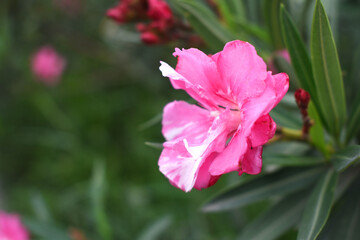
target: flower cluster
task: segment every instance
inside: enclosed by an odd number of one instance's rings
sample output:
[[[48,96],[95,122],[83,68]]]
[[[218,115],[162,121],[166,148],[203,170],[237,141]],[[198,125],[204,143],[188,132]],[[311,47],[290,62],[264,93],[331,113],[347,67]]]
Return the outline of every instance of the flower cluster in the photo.
[[[142,41],[149,45],[166,43],[177,40],[182,40],[197,45],[203,41],[199,37],[193,34],[189,26],[186,25],[181,21],[175,18],[172,11],[167,3],[163,0],[121,0],[116,7],[112,8],[107,11],[107,16],[121,24],[132,22],[136,22],[136,29],[140,32]]]
[[[29,234],[25,228],[22,224],[18,215],[14,214],[10,214],[3,212],[0,211],[0,239],[9,240],[28,240],[29,238]]]
[[[226,44],[222,51],[211,56],[211,57],[196,49],[181,50],[176,48],[174,55],[178,57],[178,62],[175,70],[165,63],[161,62],[160,70],[164,76],[169,77],[174,89],[183,89],[198,102],[200,106],[189,104],[183,101],[174,101],[165,106],[163,114],[163,127],[162,131],[166,141],[159,160],[160,171],[168,178],[173,185],[185,191],[190,191],[193,187],[197,189],[207,188],[215,183],[221,175],[236,170],[240,173],[257,174],[261,171],[263,146],[275,133],[276,125],[268,113],[283,98],[289,87],[288,76],[284,72],[272,76],[272,72],[266,70],[266,64],[257,54],[255,49],[250,43],[239,41],[234,41]]]

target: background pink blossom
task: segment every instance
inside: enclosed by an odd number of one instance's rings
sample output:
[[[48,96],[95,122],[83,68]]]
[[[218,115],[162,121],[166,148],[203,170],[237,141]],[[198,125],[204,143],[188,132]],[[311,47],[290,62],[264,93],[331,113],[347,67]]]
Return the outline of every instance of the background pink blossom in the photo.
[[[31,60],[31,67],[34,74],[38,79],[48,85],[55,85],[59,81],[65,67],[66,63],[64,59],[57,53],[53,47],[49,46],[43,46],[34,54]]]
[[[29,235],[27,231],[23,225],[22,224],[19,216],[15,214],[9,214],[4,212],[0,212],[0,239],[3,240],[27,240],[29,239]]]

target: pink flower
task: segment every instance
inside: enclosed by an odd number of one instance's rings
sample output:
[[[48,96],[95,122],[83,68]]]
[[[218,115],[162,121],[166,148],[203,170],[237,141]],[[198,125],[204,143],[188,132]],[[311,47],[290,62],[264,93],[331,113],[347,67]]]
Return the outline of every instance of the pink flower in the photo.
[[[199,103],[201,107],[189,104],[183,101],[174,101],[165,106],[163,114],[162,131],[166,141],[159,160],[160,171],[168,178],[173,185],[187,192],[194,187],[199,190],[213,185],[221,175],[233,171],[238,171],[240,176],[242,173],[255,174],[260,173],[262,165],[262,147],[274,134],[276,125],[268,113],[283,97],[287,91],[289,86],[287,74],[283,73],[274,75],[266,70],[266,66],[263,60],[258,56],[254,47],[250,43],[239,41],[233,41],[226,44],[223,51],[215,54],[210,57],[196,49],[181,50],[176,48],[174,55],[178,57],[178,62],[175,70],[162,61],[160,68],[164,77],[169,77],[174,88],[184,90]]]
[[[9,214],[0,211],[0,239],[9,240],[27,240],[29,239],[29,235],[27,231],[23,225],[22,224],[18,215],[14,214]]]
[[[51,46],[44,46],[37,51],[34,55],[31,60],[31,65],[33,73],[38,77],[38,79],[48,85],[55,85],[59,80],[61,76],[66,64],[64,59],[60,56],[58,54]]]

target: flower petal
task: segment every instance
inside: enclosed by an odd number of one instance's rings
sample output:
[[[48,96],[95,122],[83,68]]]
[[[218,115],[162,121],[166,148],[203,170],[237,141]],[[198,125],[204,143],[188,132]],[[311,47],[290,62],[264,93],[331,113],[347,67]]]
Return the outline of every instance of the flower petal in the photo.
[[[189,104],[183,101],[175,101],[166,105],[164,109],[162,124],[162,132],[166,140],[169,141],[184,136],[191,139],[191,142],[202,142],[206,136],[207,132],[210,128],[215,117],[211,115],[210,111],[206,110],[195,105]]]
[[[260,147],[250,148],[248,150],[241,161],[241,167],[239,171],[239,173],[240,175],[245,172],[245,173],[250,174],[258,174],[261,172],[262,164],[262,154],[263,148],[262,146],[258,146]]]
[[[219,175],[233,171],[239,170],[240,162],[247,150],[248,146],[247,140],[252,135],[252,131],[257,129],[253,127],[255,122],[263,116],[268,114],[274,106],[278,103],[288,90],[289,82],[286,74],[278,74],[273,77],[269,71],[268,76],[265,81],[266,87],[263,93],[259,96],[253,98],[249,98],[242,106],[241,111],[242,111],[241,122],[238,129],[223,152],[216,157],[211,165],[209,170],[211,175]],[[260,143],[260,141],[255,141],[255,136],[256,132],[255,132],[253,137],[255,146]],[[272,135],[275,127],[272,126],[268,136]]]
[[[213,160],[218,154],[219,153],[212,153],[204,162],[200,168],[198,172],[197,178],[195,182],[194,188],[200,190],[204,188],[207,188],[215,184],[220,177],[221,176],[214,176],[209,173],[209,168]]]
[[[269,141],[274,135],[276,130],[276,124],[270,116],[271,115],[265,115],[261,117],[260,117],[253,125],[251,133],[249,137],[251,142],[251,147],[257,147],[263,145]]]
[[[232,101],[220,88],[224,84],[218,72],[217,65],[214,61],[215,57],[210,57],[197,49],[186,49],[181,50],[177,48],[173,55],[178,57],[178,62],[176,67],[176,71],[174,70],[168,65],[162,62],[160,68],[164,76],[169,77],[174,88],[177,89],[183,89],[191,96],[205,107],[209,109],[217,109],[219,105],[231,108],[237,107],[237,104]],[[219,54],[215,54],[216,57]]]
[[[208,167],[219,152],[223,151],[229,133],[227,127],[228,120],[231,116],[230,110],[225,110],[223,113],[216,117],[209,115],[205,123],[196,120],[206,118],[203,111],[207,111],[199,107],[181,102],[176,102],[167,107],[163,114],[167,116],[166,119],[165,132],[171,140],[164,143],[164,148],[160,157],[159,162],[160,171],[169,179],[172,184],[185,191],[190,191],[194,186],[199,189],[212,185],[218,178],[207,173]],[[169,121],[176,116],[182,121],[185,121],[187,115],[189,124],[180,130],[175,130],[176,134],[169,137],[169,132],[171,132],[170,125],[176,128],[180,125],[175,124],[175,121]],[[213,120],[210,125],[206,125],[210,118]],[[184,115],[187,111],[192,111],[192,114]]]
[[[195,85],[183,76],[177,72],[170,66],[167,63],[160,61],[161,65],[159,68],[162,73],[163,77],[169,77],[172,84],[175,89],[182,89],[186,91],[191,97],[197,101],[203,106],[208,109],[214,109],[217,107],[216,106],[208,95],[206,91],[203,87],[199,85]]]
[[[265,80],[267,76],[266,65],[262,59],[258,56],[254,47],[249,43],[237,40],[238,41],[233,41],[226,44],[223,50],[220,54],[213,57],[216,62],[220,76],[223,81],[217,87],[229,96],[232,96],[233,101],[237,103],[241,103],[248,98],[260,95],[264,90],[266,86],[265,84]]]

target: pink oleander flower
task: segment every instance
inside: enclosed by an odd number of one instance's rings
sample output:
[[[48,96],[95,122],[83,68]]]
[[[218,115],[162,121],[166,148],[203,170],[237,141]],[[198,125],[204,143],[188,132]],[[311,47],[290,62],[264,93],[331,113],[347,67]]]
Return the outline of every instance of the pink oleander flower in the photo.
[[[3,212],[0,211],[0,240],[28,240],[29,238],[29,234],[25,228],[22,224],[18,215],[14,214],[10,214]]]
[[[168,104],[164,108],[162,124],[162,132],[166,140],[159,161],[160,170],[170,181],[173,185],[187,192],[193,188],[200,189],[212,186],[219,178],[223,174],[233,171],[238,171],[240,176],[242,173],[255,174],[260,173],[262,165],[262,149],[264,144],[274,136],[276,125],[269,113],[283,97],[287,91],[289,84],[287,74],[283,73],[272,75],[272,72],[266,70],[266,64],[257,54],[255,49],[250,43],[239,41],[233,41],[226,44],[223,50],[210,57],[196,49],[175,49],[174,56],[178,56],[178,62],[175,70],[162,61],[160,68],[164,77],[169,77],[174,89],[183,89],[198,102],[200,106],[189,104],[183,101],[175,101]]]
[[[65,67],[66,63],[64,59],[50,46],[44,46],[37,51],[33,56],[31,60],[31,65],[33,73],[37,76],[38,79],[48,85],[55,85],[59,80]]]

